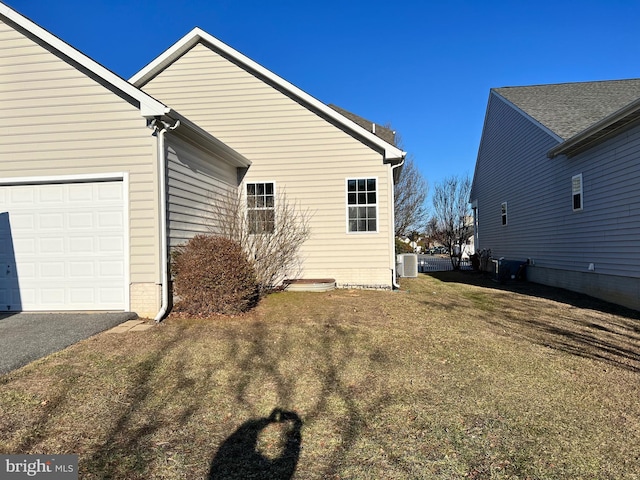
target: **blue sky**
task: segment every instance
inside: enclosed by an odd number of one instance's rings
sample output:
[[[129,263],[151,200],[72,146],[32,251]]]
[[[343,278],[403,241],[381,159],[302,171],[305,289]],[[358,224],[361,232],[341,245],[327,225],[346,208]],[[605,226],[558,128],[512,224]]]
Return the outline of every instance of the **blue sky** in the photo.
[[[189,1],[143,0],[9,0],[5,3],[124,78],[129,78],[196,25],[325,103],[333,103],[373,121],[391,125],[402,136],[402,147],[411,154],[431,186],[448,176],[473,173],[490,88],[494,87],[631,78],[640,77],[640,2],[616,0],[580,1],[459,1],[399,0],[395,2],[372,0],[326,0],[318,3],[304,0],[193,0]]]

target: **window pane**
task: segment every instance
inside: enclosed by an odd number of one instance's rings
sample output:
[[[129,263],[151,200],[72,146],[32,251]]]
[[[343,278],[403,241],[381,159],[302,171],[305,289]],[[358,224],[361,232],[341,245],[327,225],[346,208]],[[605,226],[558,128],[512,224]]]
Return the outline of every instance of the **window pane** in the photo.
[[[355,220],[351,220],[350,218],[349,223],[349,232],[356,232],[357,230],[357,221]]]
[[[370,204],[375,204],[376,202],[376,193],[374,192],[369,192],[371,193],[367,193],[367,203]]]
[[[272,196],[267,196],[265,199],[265,206],[268,208],[273,208],[274,206],[274,197]]]
[[[349,205],[353,205],[357,203],[357,197],[356,193],[348,193],[348,203]]]
[[[367,215],[367,208],[365,207],[358,207],[358,218],[361,219],[365,219]]]
[[[349,219],[356,219],[357,217],[357,207],[349,207],[348,211]]]
[[[367,190],[370,191],[375,191],[376,187],[376,180],[374,179],[367,179]]]
[[[366,190],[365,185],[365,179],[358,179],[358,191],[364,191]]]
[[[368,231],[372,231],[375,232],[376,230],[376,220],[374,219],[369,219],[368,222]]]
[[[355,192],[356,190],[356,180],[348,180],[348,191],[351,192]]]
[[[358,220],[358,231],[366,231],[366,220]]]
[[[256,184],[256,193],[259,195],[264,195],[264,184],[260,183],[258,184]]]
[[[367,217],[371,219],[371,218],[375,219],[376,217],[376,207],[368,207],[367,210]]]
[[[579,194],[577,195],[573,195],[573,209],[576,210],[580,209],[581,207],[581,195]]]
[[[358,199],[357,203],[360,204],[366,204],[366,193],[358,193]]]
[[[247,194],[250,195],[255,195],[255,184],[247,184]]]
[[[263,196],[260,196],[256,197],[256,207],[261,208],[265,206],[264,200],[265,200]]]
[[[273,195],[274,191],[274,187],[273,183],[266,183],[265,186],[265,193],[268,195]]]

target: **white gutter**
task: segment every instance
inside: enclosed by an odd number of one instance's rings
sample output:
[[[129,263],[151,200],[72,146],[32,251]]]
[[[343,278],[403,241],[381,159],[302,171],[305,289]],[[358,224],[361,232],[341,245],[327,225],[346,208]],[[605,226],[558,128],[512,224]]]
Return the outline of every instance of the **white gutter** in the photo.
[[[166,170],[165,141],[165,133],[169,130],[175,130],[180,124],[180,120],[177,120],[173,126],[157,118],[151,122],[151,126],[156,130],[157,134],[159,173],[160,220],[161,261],[161,270],[162,294],[161,307],[154,319],[156,323],[160,322],[166,314],[169,306],[168,243],[167,213]],[[161,123],[161,128],[157,123]]]
[[[400,287],[396,280],[396,263],[395,240],[395,193],[394,170],[402,166],[405,162],[406,156],[403,156],[401,162],[395,165],[391,165],[391,179],[392,183],[391,194],[391,219],[392,231],[391,236],[392,244],[391,242],[393,252],[392,257],[392,284],[393,288],[399,289]]]

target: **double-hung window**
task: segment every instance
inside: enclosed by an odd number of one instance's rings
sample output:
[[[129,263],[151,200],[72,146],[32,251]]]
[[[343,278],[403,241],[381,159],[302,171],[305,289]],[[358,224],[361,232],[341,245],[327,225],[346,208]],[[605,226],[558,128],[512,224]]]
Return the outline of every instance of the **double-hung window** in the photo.
[[[377,232],[377,214],[378,210],[377,193],[377,178],[362,178],[358,179],[347,179],[347,201],[348,233],[365,232]]]
[[[273,233],[275,228],[275,187],[273,182],[266,182],[262,183],[246,183],[247,214],[247,219],[250,234],[260,234]]]

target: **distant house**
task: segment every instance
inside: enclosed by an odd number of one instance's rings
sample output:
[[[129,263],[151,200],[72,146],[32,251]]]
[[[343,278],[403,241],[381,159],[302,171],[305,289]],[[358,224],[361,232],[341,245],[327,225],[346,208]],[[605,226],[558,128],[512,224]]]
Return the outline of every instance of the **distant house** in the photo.
[[[0,140],[0,257],[5,273],[0,279],[0,310],[128,310],[143,316],[161,318],[169,305],[169,249],[211,229],[211,200],[229,192],[262,192],[263,200],[281,190],[312,214],[311,237],[302,247],[302,278],[334,278],[339,286],[371,286],[391,289],[394,279],[393,179],[404,158],[404,152],[198,29],[193,31],[134,78],[134,86],[4,4],[0,3],[0,101],[5,122]]]
[[[475,214],[475,249],[491,249],[493,258],[529,262],[527,277],[534,282],[556,286],[584,293],[636,309],[640,306],[640,79],[530,86],[491,89],[470,197]]]

